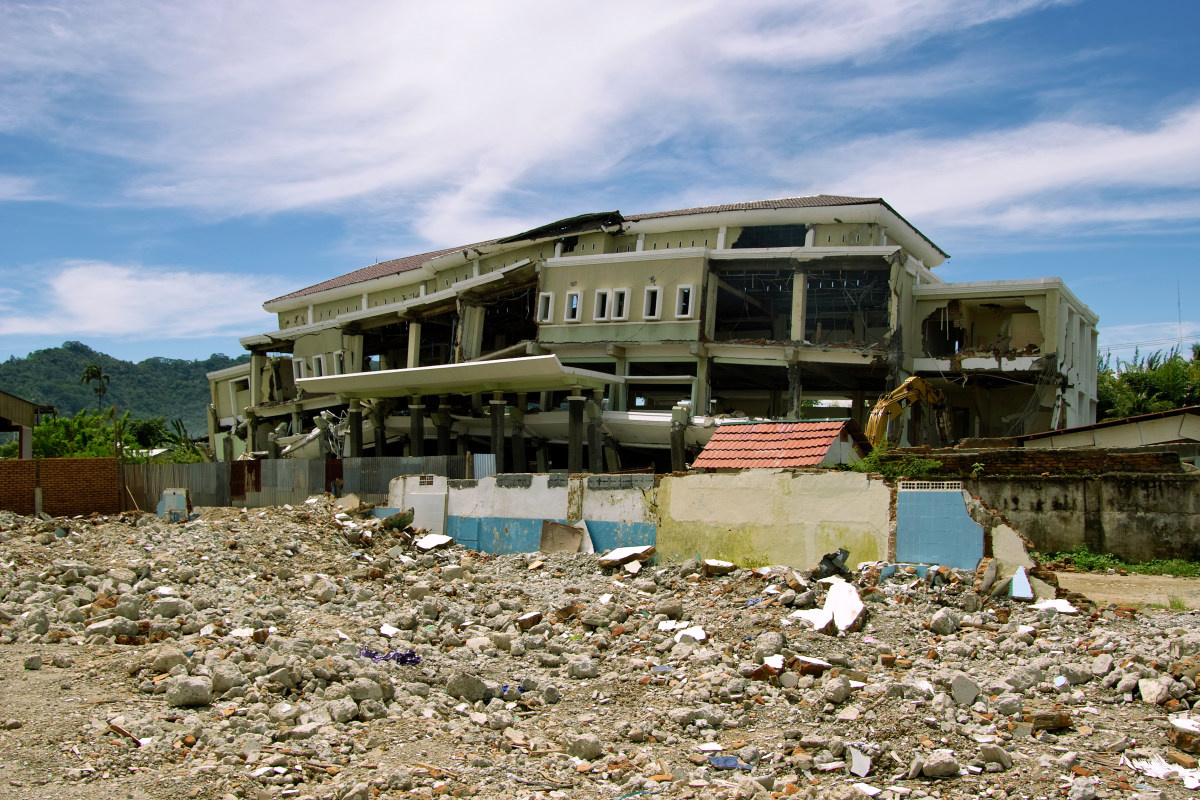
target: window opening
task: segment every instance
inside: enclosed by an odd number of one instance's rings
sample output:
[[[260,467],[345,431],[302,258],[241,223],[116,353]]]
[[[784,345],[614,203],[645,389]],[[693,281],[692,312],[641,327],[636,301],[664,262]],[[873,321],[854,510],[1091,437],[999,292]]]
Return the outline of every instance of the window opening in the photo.
[[[660,307],[660,301],[661,287],[654,286],[646,287],[644,297],[643,317],[647,319],[655,320],[660,318],[661,314]]]
[[[576,322],[580,321],[581,303],[581,292],[577,291],[567,292],[564,316],[565,321],[570,322]]]
[[[628,298],[630,290],[626,288],[612,290],[612,295],[610,319],[615,320],[626,320],[628,317]]]
[[[604,321],[608,319],[609,313],[609,304],[610,294],[608,290],[597,290],[595,296],[593,315],[594,321]]]
[[[693,292],[694,288],[691,284],[677,287],[675,315],[678,318],[688,318],[692,316],[694,308]]]

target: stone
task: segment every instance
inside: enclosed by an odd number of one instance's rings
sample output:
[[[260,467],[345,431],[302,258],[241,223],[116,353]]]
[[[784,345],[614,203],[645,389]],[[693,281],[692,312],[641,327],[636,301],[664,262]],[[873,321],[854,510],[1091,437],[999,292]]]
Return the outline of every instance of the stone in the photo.
[[[946,749],[936,749],[924,755],[921,774],[930,778],[938,778],[957,777],[960,773],[960,766],[954,755],[953,751]]]
[[[951,694],[956,704],[960,706],[968,706],[973,704],[980,693],[979,686],[972,680],[965,675],[960,674],[955,677],[951,683]]]
[[[573,738],[567,746],[567,752],[571,755],[589,762],[600,758],[604,751],[603,747],[600,741],[595,735],[589,733]]]
[[[599,676],[599,666],[593,659],[584,657],[571,660],[568,664],[567,671],[568,677],[576,679],[585,679],[594,678]]]
[[[943,608],[938,610],[930,621],[930,631],[940,636],[947,636],[954,633],[959,629],[960,621],[958,615],[948,608]]]
[[[163,645],[154,652],[153,660],[150,667],[151,671],[157,674],[167,673],[177,666],[188,664],[188,658],[181,650],[171,645]]]
[[[645,561],[655,554],[655,547],[648,545],[642,546],[633,546],[616,548],[600,557],[598,564],[601,568],[610,569],[619,567],[633,560]]]
[[[980,758],[986,763],[995,763],[1000,765],[1003,770],[1007,770],[1011,768],[1013,764],[1011,755],[1003,748],[995,744],[983,744],[980,748]]]
[[[99,621],[87,626],[86,631],[89,635],[98,635],[108,638],[115,638],[119,636],[135,636],[138,632],[138,626],[135,621],[122,617],[115,617]]]
[[[1140,679],[1137,683],[1138,690],[1144,702],[1156,705],[1161,705],[1167,702],[1170,698],[1169,686],[1157,679]]]
[[[849,697],[851,693],[851,687],[849,682],[844,676],[839,676],[826,682],[824,690],[824,698],[828,702],[838,705],[846,701]]]
[[[212,688],[210,679],[203,677],[178,676],[167,681],[166,700],[169,705],[180,707],[197,707],[210,705],[212,695]]]
[[[42,655],[38,654],[34,654],[25,658],[23,662],[24,669],[36,671],[41,669],[43,665]]]
[[[489,696],[487,685],[478,677],[463,671],[459,671],[452,674],[446,685],[446,692],[452,697],[473,703],[485,699]]]

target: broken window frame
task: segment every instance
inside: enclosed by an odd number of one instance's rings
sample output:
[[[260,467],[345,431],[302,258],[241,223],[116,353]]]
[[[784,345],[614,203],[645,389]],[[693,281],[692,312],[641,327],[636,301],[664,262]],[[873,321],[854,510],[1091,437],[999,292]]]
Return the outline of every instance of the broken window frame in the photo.
[[[595,293],[592,318],[594,322],[599,322],[608,321],[610,317],[611,301],[612,297],[611,290],[596,290]]]
[[[675,316],[676,319],[689,319],[694,318],[696,309],[695,296],[695,284],[681,284],[676,287]]]
[[[345,374],[345,350],[337,350],[332,353],[332,374],[337,375]]]
[[[296,357],[291,359],[294,379],[297,380],[303,379],[308,377],[308,366],[305,359]]]
[[[629,315],[629,296],[631,292],[630,287],[611,289],[612,295],[610,302],[610,312],[609,319],[613,321],[624,321],[628,319]]]
[[[575,290],[567,292],[565,296],[564,311],[564,322],[573,323],[579,323],[582,319],[582,291]]]
[[[662,307],[662,287],[656,286],[645,286],[643,306],[643,318],[647,320],[657,320],[661,319]]]
[[[322,377],[327,374],[325,358],[324,354],[312,355],[312,377]]]
[[[539,323],[549,323],[553,321],[554,307],[554,292],[541,292],[538,296],[537,315],[535,321]]]

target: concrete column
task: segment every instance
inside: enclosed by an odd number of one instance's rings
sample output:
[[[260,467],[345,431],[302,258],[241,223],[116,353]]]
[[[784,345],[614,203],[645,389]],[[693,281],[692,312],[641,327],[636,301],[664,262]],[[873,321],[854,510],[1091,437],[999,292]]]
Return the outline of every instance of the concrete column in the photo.
[[[697,376],[692,395],[692,405],[694,414],[707,416],[711,410],[711,380],[710,373],[711,359],[702,352],[697,358]]]
[[[536,469],[538,473],[546,473],[548,470],[548,465],[546,441],[540,438],[535,438],[532,443],[535,450]]]
[[[374,448],[373,452],[375,458],[387,456],[386,426],[380,421],[373,426],[373,432]]]
[[[417,457],[425,457],[425,438],[424,433],[425,411],[421,396],[415,395],[410,398],[409,406],[410,416],[410,436],[412,444],[412,456]]]
[[[456,361],[461,362],[471,360],[481,355],[485,309],[481,306],[469,305],[460,300],[458,307],[457,339],[455,348]]]
[[[349,407],[347,453],[348,457],[362,457],[362,415],[361,402],[357,399],[351,399]]]
[[[799,362],[792,362],[787,365],[788,391],[786,416],[790,419],[801,419],[803,415],[802,398],[802,381],[801,368]]]
[[[495,456],[497,474],[505,472],[504,457],[504,440],[505,402],[503,392],[495,391],[490,402],[491,422],[491,439],[492,451]]]
[[[449,401],[447,395],[439,395],[438,412],[433,417],[437,433],[438,449],[438,455],[448,456],[454,454],[452,450],[451,431],[452,419],[449,413]]]
[[[795,341],[803,341],[805,337],[805,317],[807,293],[807,275],[802,272],[797,272],[793,280],[791,322],[791,333],[790,338]]]
[[[715,249],[721,250],[726,248],[727,226],[719,226],[717,236],[716,245]]]
[[[573,474],[582,472],[583,468],[584,407],[587,400],[576,390],[568,398],[569,425],[568,430],[568,472]]]
[[[528,465],[524,427],[524,422],[528,393],[522,392],[517,395],[517,405],[511,410],[512,428],[513,471],[522,472],[527,471]]]
[[[603,456],[600,424],[602,391],[597,389],[593,394],[593,399],[587,405],[588,423],[587,427],[588,449],[588,463],[589,473],[599,474],[604,472]]]
[[[19,426],[19,459],[32,459],[32,428],[25,426]]]
[[[608,472],[619,472],[621,468],[619,454],[616,448],[616,441],[610,436],[606,434],[603,438],[603,449],[606,468]]]
[[[671,466],[673,472],[683,472],[686,468],[685,434],[690,410],[682,406],[674,406],[672,410],[672,421],[670,434]]]
[[[422,327],[420,322],[410,321],[408,328],[408,354],[407,367],[412,368],[420,366],[420,356]]]
[[[250,380],[250,406],[256,406],[262,403],[264,399],[262,395],[262,373],[266,366],[266,357],[264,353],[254,351],[251,355]],[[234,409],[234,414],[236,415],[243,410],[238,409]]]
[[[865,428],[866,422],[864,415],[865,397],[865,392],[861,390],[857,390],[852,393],[851,418],[861,427]]]

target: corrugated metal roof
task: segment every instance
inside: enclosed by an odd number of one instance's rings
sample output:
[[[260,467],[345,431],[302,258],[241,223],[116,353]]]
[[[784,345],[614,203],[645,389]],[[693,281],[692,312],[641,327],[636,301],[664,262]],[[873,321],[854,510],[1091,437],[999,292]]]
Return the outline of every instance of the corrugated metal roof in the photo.
[[[719,427],[693,464],[692,468],[719,469],[733,469],[819,466],[825,458],[830,448],[849,424],[848,420],[771,422],[723,425]]]
[[[797,208],[811,208],[842,205],[859,205],[883,202],[882,198],[855,197],[819,194],[810,196],[796,197],[699,207],[626,216],[627,220],[634,221],[696,214],[725,212],[730,211]]]

